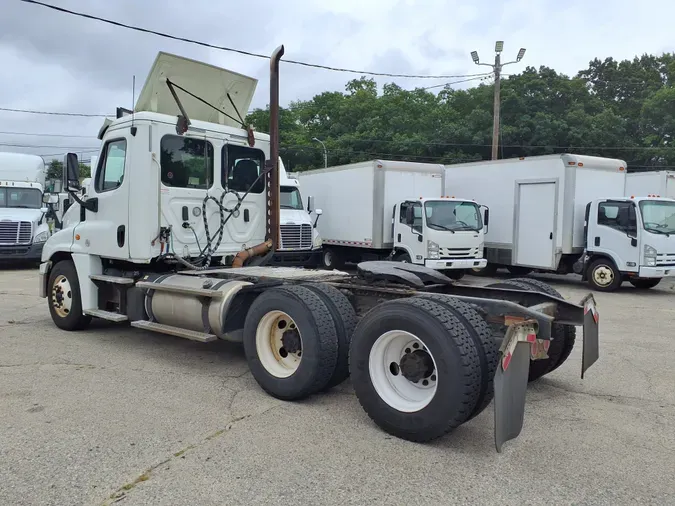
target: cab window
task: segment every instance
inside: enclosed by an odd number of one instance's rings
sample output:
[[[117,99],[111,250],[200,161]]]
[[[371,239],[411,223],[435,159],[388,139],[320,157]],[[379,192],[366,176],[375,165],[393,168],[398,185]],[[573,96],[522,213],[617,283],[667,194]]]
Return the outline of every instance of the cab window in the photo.
[[[260,174],[264,171],[264,165],[265,159],[264,154],[261,150],[237,145],[227,145],[223,147],[222,157],[223,161],[222,174],[223,185],[228,189],[243,193],[247,192],[259,194],[264,192],[265,185],[265,176],[258,178]]]
[[[112,140],[107,142],[103,151],[103,156],[98,165],[95,186],[96,192],[100,193],[113,190],[121,186],[124,178],[125,170],[126,149],[127,144],[125,139]]]
[[[182,188],[199,189],[208,189],[213,185],[214,163],[214,152],[213,145],[206,140],[190,138],[174,135],[165,135],[160,142],[161,154],[160,160],[161,170],[161,181],[165,186]]]

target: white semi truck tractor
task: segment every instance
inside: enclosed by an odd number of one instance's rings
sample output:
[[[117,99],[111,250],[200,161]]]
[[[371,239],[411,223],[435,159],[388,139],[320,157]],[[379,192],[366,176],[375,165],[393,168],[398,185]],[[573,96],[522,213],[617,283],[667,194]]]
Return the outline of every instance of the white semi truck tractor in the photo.
[[[280,243],[279,146],[278,123],[279,63],[283,45],[270,56],[270,135],[254,132],[240,120],[248,109],[257,81],[220,68],[160,52],[132,113],[109,121],[100,133],[102,147],[87,195],[80,195],[77,155],[66,156],[67,185],[74,204],[66,214],[63,228],[49,238],[43,250],[39,276],[40,295],[45,296],[54,325],[69,332],[85,328],[94,317],[111,321],[146,331],[205,343],[219,339],[242,343],[253,377],[266,393],[288,402],[327,390],[352,376],[355,392],[366,413],[384,430],[400,438],[421,442],[438,438],[478,415],[494,400],[496,448],[519,434],[522,429],[527,381],[537,369],[553,370],[567,358],[550,350],[574,346],[576,325],[583,328],[583,373],[598,359],[598,322],[595,301],[590,293],[577,304],[565,300],[547,285],[518,288],[463,286],[427,266],[385,261],[361,262],[355,273],[266,266]]]

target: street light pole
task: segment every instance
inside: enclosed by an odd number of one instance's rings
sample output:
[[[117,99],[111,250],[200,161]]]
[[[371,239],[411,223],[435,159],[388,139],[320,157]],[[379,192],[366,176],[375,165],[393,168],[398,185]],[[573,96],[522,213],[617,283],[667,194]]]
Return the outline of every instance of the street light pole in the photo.
[[[327,152],[325,144],[320,140],[317,138],[315,137],[311,140],[318,142],[322,145],[324,154],[324,168],[327,168]]]
[[[522,47],[518,52],[516,60],[501,64],[501,54],[503,50],[503,41],[497,41],[495,44],[495,61],[494,65],[480,62],[477,51],[472,51],[471,54],[474,64],[488,66],[492,68],[495,77],[494,90],[493,123],[492,146],[492,160],[498,159],[499,130],[500,130],[500,97],[501,75],[502,68],[507,65],[520,62],[524,56],[526,49]]]

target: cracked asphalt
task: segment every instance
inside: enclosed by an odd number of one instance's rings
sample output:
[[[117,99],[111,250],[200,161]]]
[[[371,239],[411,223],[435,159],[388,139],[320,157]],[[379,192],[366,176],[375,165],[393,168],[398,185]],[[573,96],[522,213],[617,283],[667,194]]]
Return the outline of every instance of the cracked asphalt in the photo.
[[[241,347],[224,343],[201,344],[98,321],[88,331],[67,333],[52,325],[45,301],[37,297],[37,270],[3,268],[0,278],[0,505],[97,505],[118,503],[126,505],[379,504],[675,504],[675,285],[671,282],[642,293],[627,285],[617,294],[596,294],[601,317],[601,359],[580,380],[580,345],[562,367],[529,387],[524,429],[519,438],[506,444],[502,454],[496,454],[493,444],[492,408],[435,443],[423,445],[393,439],[372,424],[359,405],[348,382],[329,393],[296,403],[279,402],[262,392],[249,373]],[[575,277],[541,277],[575,302],[588,290]],[[486,279],[464,278],[470,283],[486,283]]]

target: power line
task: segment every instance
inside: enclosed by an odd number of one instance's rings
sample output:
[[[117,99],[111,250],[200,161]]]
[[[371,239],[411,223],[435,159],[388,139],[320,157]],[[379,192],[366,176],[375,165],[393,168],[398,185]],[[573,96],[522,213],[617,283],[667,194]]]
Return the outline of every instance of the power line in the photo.
[[[4,135],[25,136],[51,137],[68,138],[79,138],[96,139],[96,136],[74,135],[65,134],[45,133],[19,132],[7,131],[0,131],[0,134]]]
[[[0,107],[0,111],[20,113],[24,113],[46,115],[68,116],[85,117],[112,117],[115,115],[95,114],[83,113],[61,112],[55,112],[21,109]],[[26,0],[20,0],[23,1],[28,1]]]
[[[136,31],[142,32],[170,39],[184,42],[214,49],[231,52],[253,57],[269,59],[268,55],[261,54],[239,49],[216,45],[209,43],[137,26],[119,22],[105,18],[71,10],[49,4],[35,0],[19,0],[23,2],[36,5],[54,10],[59,12],[89,19]],[[388,77],[403,78],[426,79],[448,79],[476,76],[480,74],[447,75],[422,75],[389,73],[350,69],[316,64],[294,60],[290,60],[282,59],[283,62],[296,65],[338,72],[366,75]]]
[[[444,83],[426,87],[420,89],[427,90],[459,84],[477,80],[484,80],[492,74],[490,73],[484,73],[482,75],[470,78],[457,81]]]
[[[23,144],[5,143],[0,143],[0,146],[4,147],[27,148],[43,148],[60,149],[71,150],[75,151],[89,149],[98,149],[91,146],[81,147],[83,146],[77,147],[64,146],[46,145]]]

